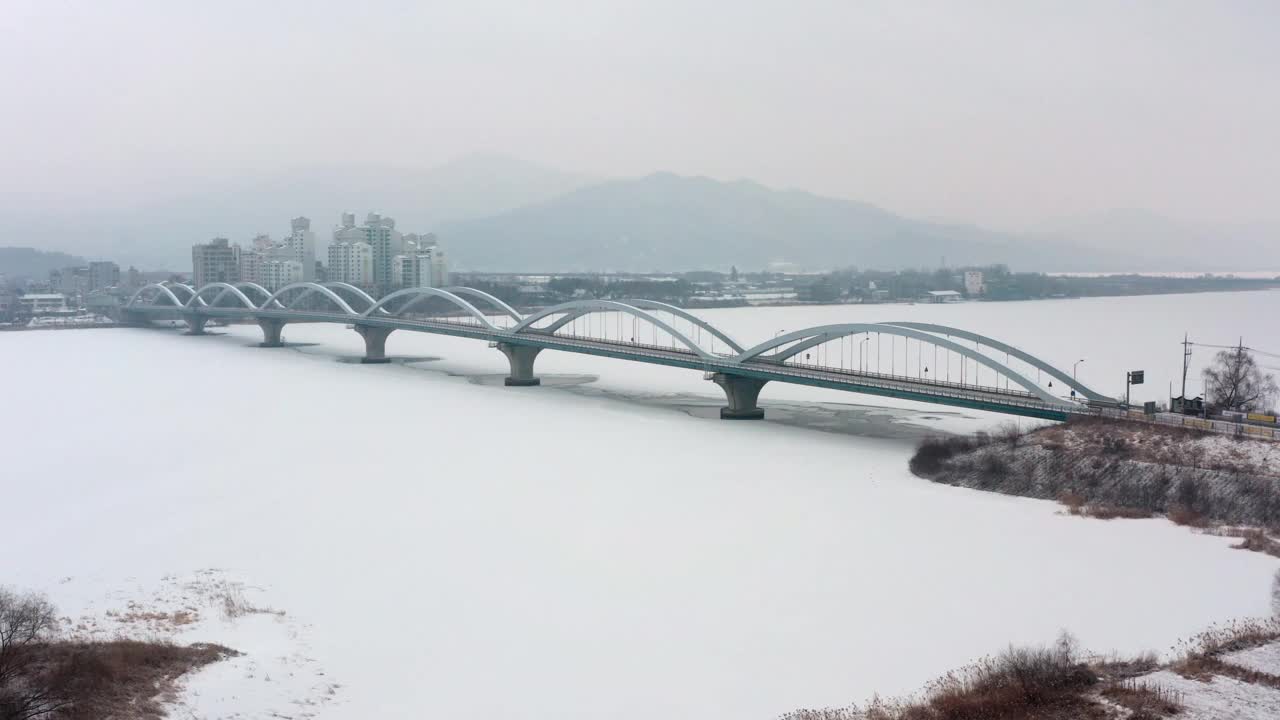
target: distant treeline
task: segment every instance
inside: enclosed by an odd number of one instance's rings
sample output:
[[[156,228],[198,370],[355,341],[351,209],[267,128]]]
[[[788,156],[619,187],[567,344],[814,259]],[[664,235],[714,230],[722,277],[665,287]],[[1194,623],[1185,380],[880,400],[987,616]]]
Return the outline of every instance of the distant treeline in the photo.
[[[806,299],[834,301],[844,297],[866,301],[896,301],[918,299],[929,291],[952,290],[968,296],[964,280],[965,271],[981,271],[983,288],[979,296],[987,300],[1019,300],[1073,297],[1114,296],[1264,289],[1280,287],[1280,277],[1269,279],[1252,279],[1213,275],[1188,278],[1139,275],[1085,276],[1060,276],[1029,272],[1013,272],[1004,264],[956,269],[883,271],[848,269],[817,277],[807,282],[801,281],[798,288],[809,287],[801,295]]]
[[[933,291],[955,291],[971,299],[1003,301],[1057,298],[1134,295],[1266,289],[1280,287],[1280,278],[1254,279],[1209,275],[1191,278],[1133,275],[1120,275],[1100,277],[1058,276],[1029,272],[1014,272],[1002,264],[981,267],[891,271],[848,269],[822,274],[791,274],[764,272],[736,272],[696,271],[671,274],[659,277],[634,274],[592,274],[550,275],[550,279],[534,285],[514,277],[509,281],[486,275],[456,275],[455,282],[484,290],[514,305],[548,304],[578,298],[603,299],[645,298],[681,305],[692,304],[701,307],[744,305],[743,292],[795,291],[795,301],[816,303],[916,301]],[[981,292],[972,295],[964,283],[966,270],[982,273]]]

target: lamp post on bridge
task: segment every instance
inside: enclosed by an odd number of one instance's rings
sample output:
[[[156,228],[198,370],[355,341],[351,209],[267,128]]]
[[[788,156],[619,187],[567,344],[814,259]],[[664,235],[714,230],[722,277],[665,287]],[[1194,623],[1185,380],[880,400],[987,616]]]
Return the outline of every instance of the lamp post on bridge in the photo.
[[[863,352],[865,343],[870,339],[869,335],[863,338],[859,344],[859,372],[863,372],[863,360],[864,354]]]
[[[1085,359],[1081,359],[1076,361],[1073,365],[1073,380],[1077,379],[1076,378],[1077,372],[1077,368],[1079,364],[1085,362]]]

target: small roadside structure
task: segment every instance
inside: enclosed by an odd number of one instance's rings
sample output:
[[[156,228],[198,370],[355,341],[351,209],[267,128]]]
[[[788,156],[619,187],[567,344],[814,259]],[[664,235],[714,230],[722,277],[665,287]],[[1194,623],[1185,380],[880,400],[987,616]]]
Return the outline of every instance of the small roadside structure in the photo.
[[[934,290],[926,293],[923,299],[928,302],[933,303],[948,303],[959,302],[964,298],[960,292],[951,290]]]

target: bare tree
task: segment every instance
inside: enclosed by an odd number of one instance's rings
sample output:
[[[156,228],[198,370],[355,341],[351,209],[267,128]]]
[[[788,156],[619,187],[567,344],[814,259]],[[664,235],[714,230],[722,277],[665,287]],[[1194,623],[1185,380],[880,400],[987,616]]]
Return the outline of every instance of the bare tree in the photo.
[[[54,608],[50,602],[42,596],[34,594],[19,594],[0,586],[0,720],[32,720],[46,717],[68,703],[48,680],[38,651],[56,632],[57,624]]]
[[[1234,349],[1219,351],[1212,365],[1204,371],[1207,400],[1215,405],[1228,410],[1243,411],[1255,411],[1265,409],[1280,390],[1273,374],[1264,374],[1250,353],[1242,345]]]

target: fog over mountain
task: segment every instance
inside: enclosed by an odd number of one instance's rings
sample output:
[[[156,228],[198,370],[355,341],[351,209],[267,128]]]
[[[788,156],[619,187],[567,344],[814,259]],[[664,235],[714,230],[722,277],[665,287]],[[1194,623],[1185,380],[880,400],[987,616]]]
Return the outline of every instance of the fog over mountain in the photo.
[[[81,253],[148,265],[185,263],[190,244],[221,234],[244,242],[256,232],[282,233],[290,217],[306,213],[323,231],[343,209],[390,213],[408,230],[455,229],[477,243],[514,244],[505,219],[463,227],[454,221],[495,215],[551,200],[594,180],[640,178],[659,171],[731,182],[742,178],[852,203],[847,216],[824,204],[773,198],[751,211],[746,194],[720,207],[761,213],[761,229],[717,216],[697,193],[669,218],[647,220],[656,228],[678,216],[707,223],[676,236],[706,244],[704,256],[680,247],[682,261],[720,260],[742,242],[751,261],[792,257],[822,264],[896,260],[886,219],[852,218],[857,202],[885,209],[905,221],[938,220],[1027,235],[1037,249],[1070,241],[1137,256],[1146,268],[1209,262],[1238,269],[1277,244],[1280,128],[1280,3],[1261,1],[903,3],[890,0],[731,3],[724,0],[613,2],[486,0],[469,3],[340,2],[86,3],[10,0],[1,14],[0,83],[9,112],[0,113],[5,172],[0,177],[0,244]],[[622,258],[590,255],[606,266],[654,262],[636,243],[652,234],[633,217],[614,227],[586,203],[582,222],[603,234],[590,239],[545,209],[523,213],[543,239],[552,228],[600,248],[634,244]],[[472,158],[451,169],[449,160],[472,150],[501,153],[569,171],[564,178]],[[1008,237],[971,229],[947,233],[961,243],[947,257],[979,259]],[[896,229],[915,239],[908,260],[936,263],[938,227],[908,223]],[[1116,222],[1112,208],[1134,208],[1178,222]],[[1112,266],[1100,255],[1067,253],[1070,266]],[[501,264],[503,257],[478,257],[463,246],[457,257],[479,264]],[[1239,258],[1222,253],[1224,237],[1247,248]],[[767,252],[763,245],[795,241],[797,248]],[[1099,218],[1103,221],[1055,224],[1052,218]],[[839,228],[871,234],[849,240]]]
[[[1064,227],[1055,233],[1001,233],[966,224],[947,224],[908,218],[866,203],[826,197],[799,190],[776,191],[753,181],[722,182],[707,178],[658,173],[641,178],[601,182],[546,201],[484,218],[445,224],[439,229],[458,266],[472,269],[564,271],[610,270],[637,271],[740,267],[756,269],[774,266],[819,270],[854,265],[865,268],[935,267],[945,262],[951,265],[1005,263],[1020,269],[1045,271],[1202,270],[1237,270],[1269,257],[1280,267],[1280,254],[1264,243],[1248,244],[1255,236],[1238,236],[1206,225],[1199,236],[1173,221],[1129,225],[1105,221]],[[1133,247],[1136,242],[1166,249],[1159,255],[1130,253],[1118,248]],[[1225,247],[1255,248],[1246,259]]]
[[[160,201],[114,210],[51,212],[5,211],[13,221],[0,225],[0,246],[30,244],[30,227],[41,227],[45,245],[51,249],[116,260],[123,265],[180,270],[190,267],[190,245],[221,235],[243,244],[256,234],[287,235],[290,217],[310,216],[320,244],[317,257],[323,260],[329,227],[337,223],[341,212],[379,212],[394,217],[405,232],[427,232],[446,221],[483,216],[547,199],[590,182],[589,178],[498,154],[471,154],[437,166],[418,169],[364,165],[307,168],[215,183],[195,184]]]
[[[0,246],[29,243],[28,227],[42,227],[55,249],[147,268],[187,269],[191,244],[221,235],[244,244],[257,233],[284,234],[291,216],[311,216],[320,242],[317,256],[323,260],[331,226],[341,211],[378,212],[395,217],[401,230],[439,233],[456,269],[504,271],[665,271],[727,267],[821,270],[847,266],[890,269],[1003,262],[1023,271],[1227,271],[1280,268],[1280,231],[1264,224],[1230,226],[1173,220],[1147,211],[1116,211],[1045,223],[1022,232],[999,231],[961,222],[947,223],[912,217],[857,200],[826,197],[802,190],[776,190],[751,180],[730,181],[660,172],[636,178],[599,180],[498,154],[471,154],[432,168],[334,167],[282,172],[250,181],[212,183],[146,206],[116,211],[27,215],[0,227]],[[1140,253],[1124,249],[1136,247],[1159,249]]]

